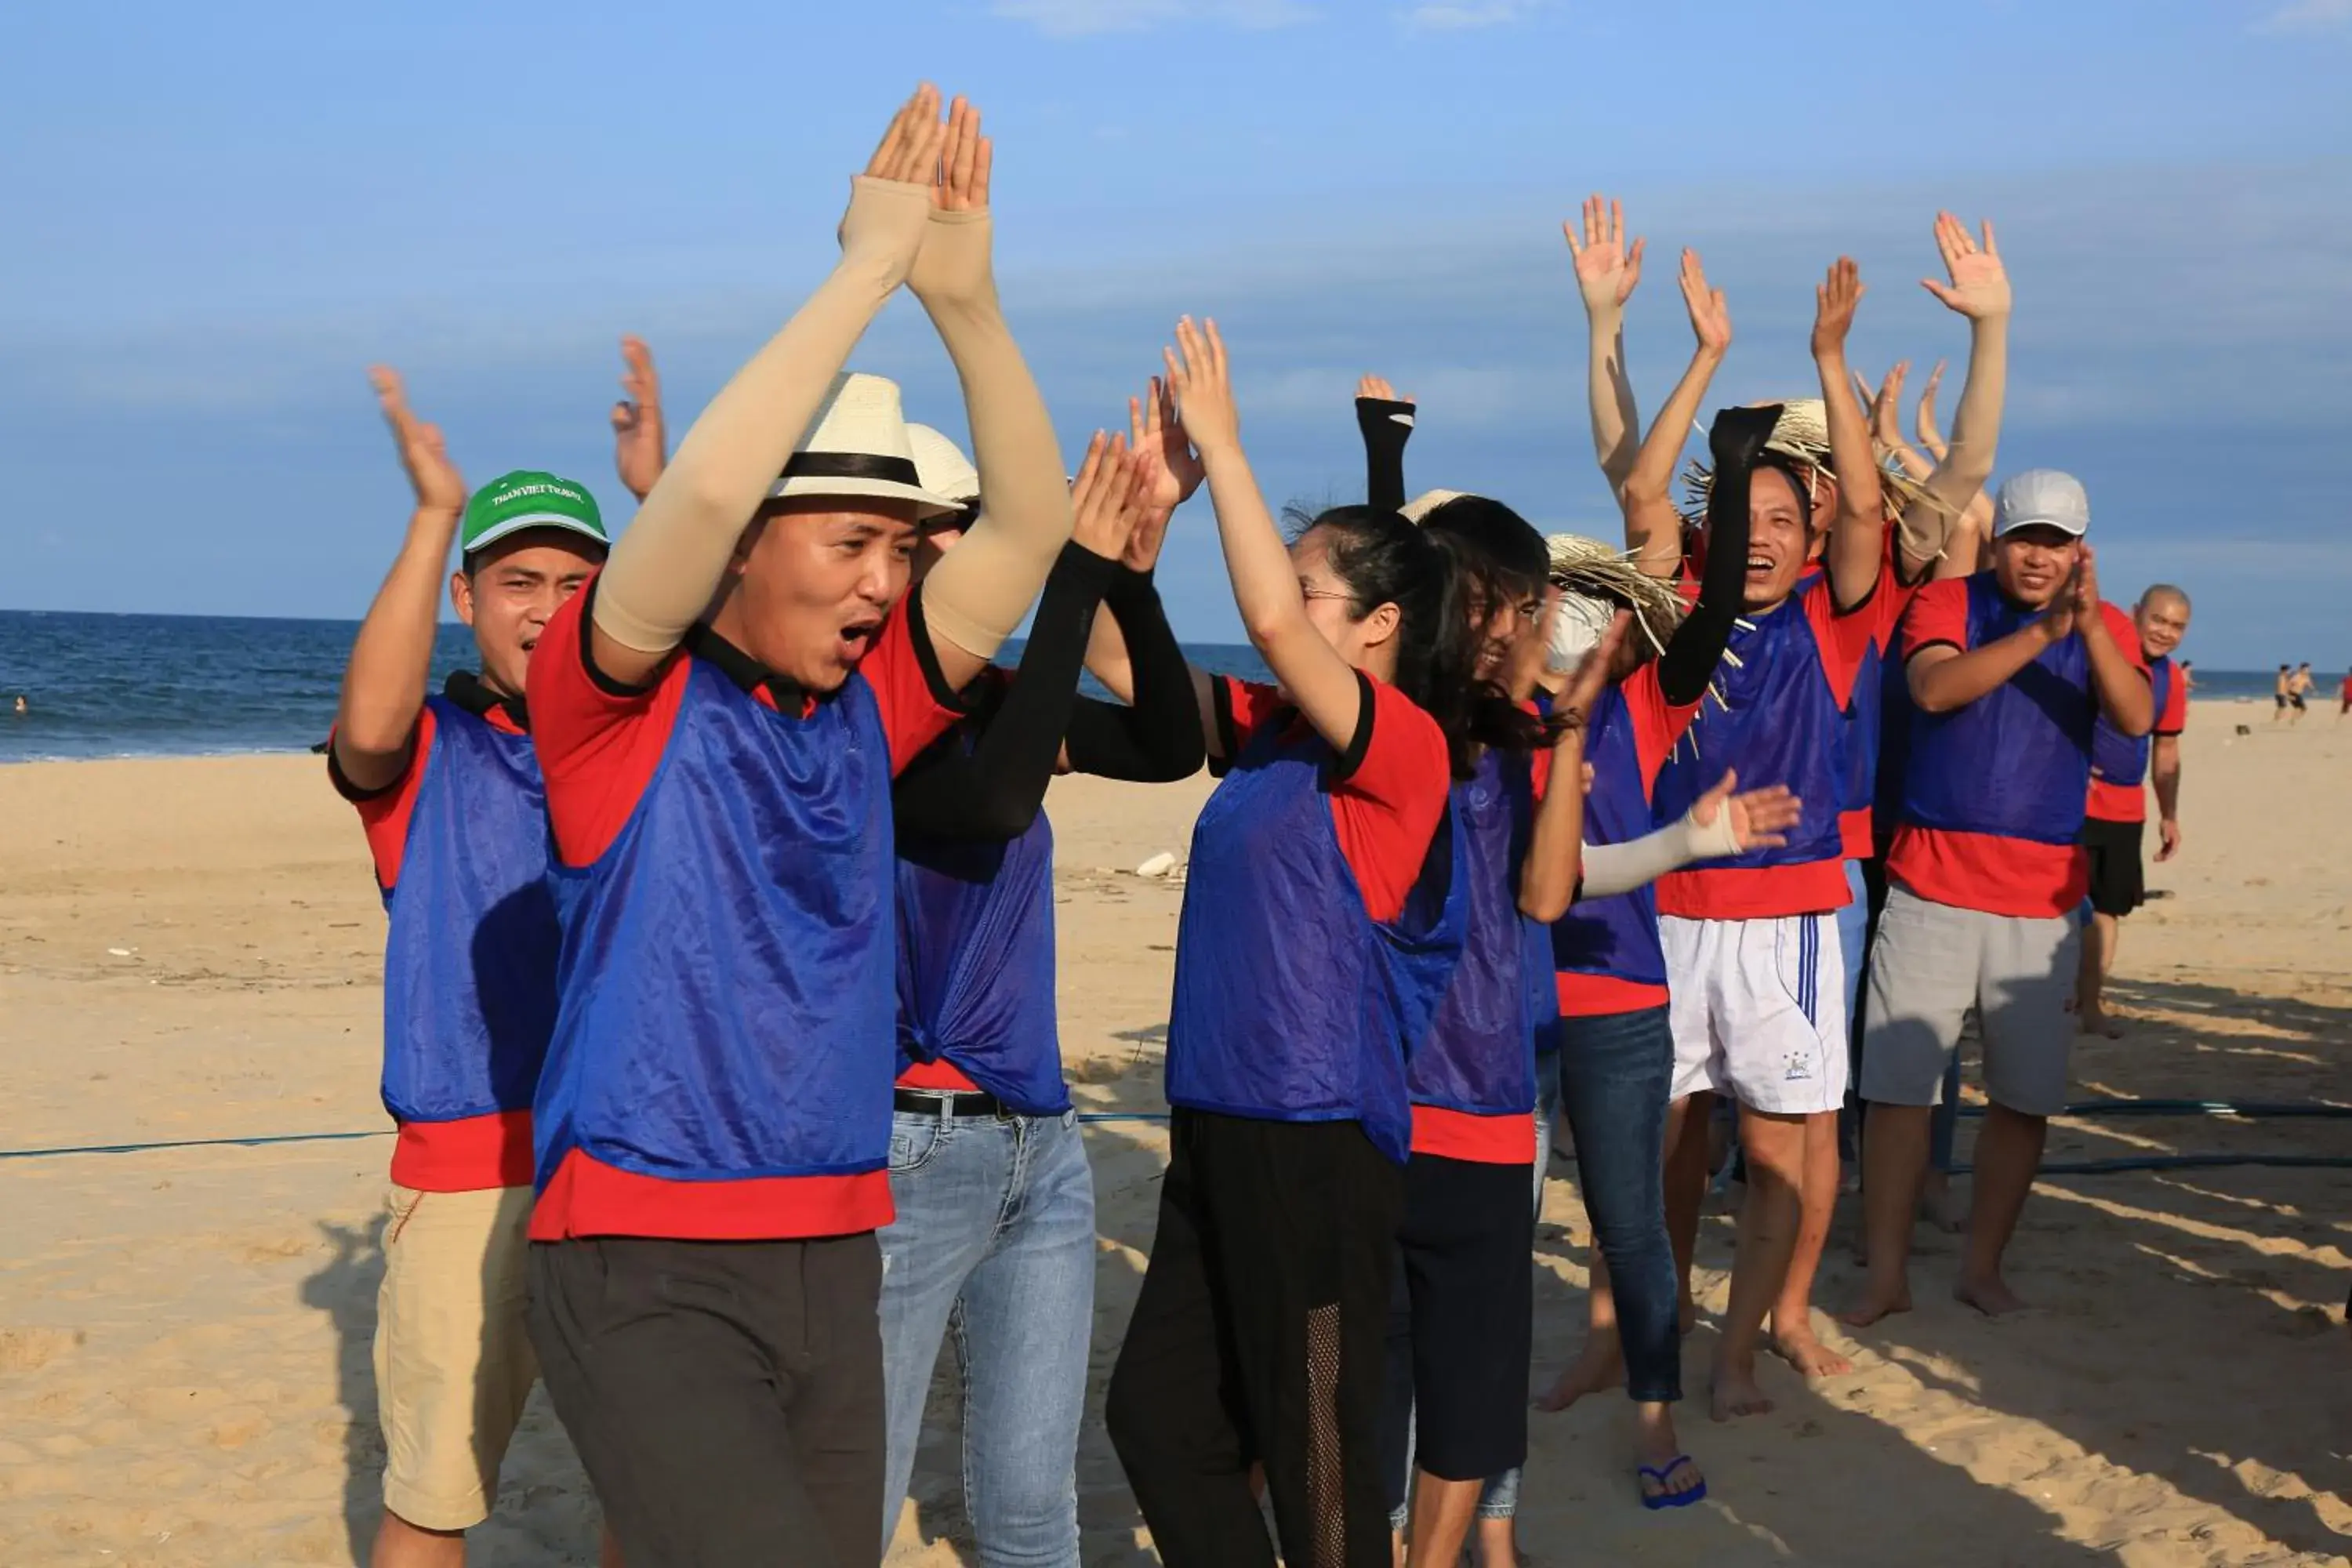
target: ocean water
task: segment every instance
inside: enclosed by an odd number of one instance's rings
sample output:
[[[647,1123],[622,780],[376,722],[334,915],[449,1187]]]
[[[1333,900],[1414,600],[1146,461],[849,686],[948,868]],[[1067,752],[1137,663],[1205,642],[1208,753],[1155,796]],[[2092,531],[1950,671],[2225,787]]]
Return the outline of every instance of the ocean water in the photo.
[[[48,759],[302,751],[323,740],[333,719],[344,661],[358,628],[356,621],[0,611],[0,763]],[[1199,665],[1216,671],[1265,679],[1265,666],[1247,645],[1198,644],[1186,649]],[[451,671],[475,663],[470,632],[454,623],[439,628],[432,689]],[[1017,662],[1018,642],[1008,645],[1004,662]],[[25,715],[12,711],[19,694],[27,701]]]

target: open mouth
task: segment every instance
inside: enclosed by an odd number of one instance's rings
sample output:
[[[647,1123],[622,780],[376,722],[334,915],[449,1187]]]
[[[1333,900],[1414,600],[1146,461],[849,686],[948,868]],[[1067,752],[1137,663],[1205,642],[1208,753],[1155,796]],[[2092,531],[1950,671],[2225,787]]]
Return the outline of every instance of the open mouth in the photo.
[[[837,635],[835,650],[838,658],[845,665],[855,665],[869,652],[881,626],[882,622],[878,620],[855,622],[842,627]]]

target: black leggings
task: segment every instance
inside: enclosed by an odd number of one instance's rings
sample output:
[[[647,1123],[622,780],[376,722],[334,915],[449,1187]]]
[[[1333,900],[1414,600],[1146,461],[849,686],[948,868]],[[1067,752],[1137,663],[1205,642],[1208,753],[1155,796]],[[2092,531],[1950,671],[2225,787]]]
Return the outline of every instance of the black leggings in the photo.
[[[1261,1464],[1288,1568],[1390,1568],[1390,1531],[1378,1457],[1387,1317],[1403,1176],[1353,1121],[1285,1123],[1177,1109],[1171,1117],[1171,1156],[1149,1268],[1108,1389],[1105,1422],[1163,1563],[1171,1568],[1271,1568],[1276,1558],[1248,1481],[1251,1463]]]

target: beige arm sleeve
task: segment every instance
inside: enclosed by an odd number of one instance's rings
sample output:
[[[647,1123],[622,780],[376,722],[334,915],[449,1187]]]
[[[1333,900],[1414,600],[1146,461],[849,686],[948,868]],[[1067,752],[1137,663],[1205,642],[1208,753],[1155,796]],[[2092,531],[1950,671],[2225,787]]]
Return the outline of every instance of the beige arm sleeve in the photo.
[[[1629,892],[1696,860],[1731,856],[1741,852],[1727,805],[1719,810],[1713,826],[1701,826],[1687,813],[1675,822],[1633,841],[1606,846],[1585,845],[1581,851],[1582,879],[1578,896],[1592,900]]]
[[[871,321],[908,273],[923,239],[930,202],[929,186],[858,177],[842,228],[843,258],[799,311],[743,366],[698,416],[633,521],[614,546],[601,578],[593,608],[595,626],[615,642],[646,654],[674,648],[717,593],[739,539],[831,390],[835,379]]]
[[[929,632],[978,658],[990,658],[1025,615],[1072,531],[1072,507],[1061,454],[1044,400],[1005,323],[989,269],[990,220],[985,211],[933,212],[913,287],[940,333],[963,386],[984,510],[974,525],[926,577],[921,597]]]

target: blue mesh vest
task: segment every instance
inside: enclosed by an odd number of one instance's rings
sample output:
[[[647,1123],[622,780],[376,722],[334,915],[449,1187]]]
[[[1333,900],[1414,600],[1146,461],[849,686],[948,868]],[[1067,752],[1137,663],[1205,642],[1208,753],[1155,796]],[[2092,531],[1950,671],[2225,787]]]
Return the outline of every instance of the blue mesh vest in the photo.
[[[1479,758],[1471,779],[1452,785],[1449,811],[1461,831],[1461,858],[1454,866],[1454,880],[1463,887],[1466,915],[1462,953],[1424,1041],[1410,1055],[1407,1078],[1410,1102],[1482,1115],[1531,1112],[1535,1104],[1535,1060],[1538,1018],[1527,976],[1530,930],[1542,931],[1517,910],[1518,872],[1532,830],[1532,784],[1527,758],[1507,758],[1489,748]],[[1547,952],[1543,978],[1549,979]]]
[[[1654,888],[1648,884],[1626,893],[1577,901],[1550,929],[1551,963],[1558,973],[1606,976],[1622,981],[1663,986],[1667,984]],[[1584,753],[1593,771],[1593,784],[1585,803],[1584,841],[1597,846],[1631,842],[1652,831],[1652,812],[1630,710],[1621,689],[1612,685],[1602,691],[1588,721]]]
[[[1826,584],[1817,577],[1772,611],[1748,613],[1745,626],[1735,629],[1715,682],[1722,705],[1710,699],[1659,773],[1654,788],[1654,822],[1660,826],[1676,821],[1729,769],[1737,769],[1741,789],[1784,784],[1801,799],[1801,820],[1787,832],[1787,844],[1709,862],[1702,869],[1674,874],[1678,878],[1703,877],[1712,870],[1801,865],[1842,858],[1841,805],[1844,791],[1846,712],[1832,686],[1822,648],[1801,600],[1807,593],[1827,593]]]
[[[2128,738],[2114,728],[2101,708],[2095,721],[2091,757],[2093,774],[2107,784],[2126,788],[2137,787],[2146,781],[2151,752],[2153,736]],[[2169,656],[2160,656],[2149,664],[2155,713],[2161,719],[2177,673]]]
[[[1006,843],[941,839],[901,833],[897,846],[898,1068],[943,1058],[1011,1109],[1030,1115],[1058,1115],[1071,1107],[1059,1060],[1056,1007],[1052,830],[1042,809],[1021,836]]]
[[[548,884],[548,833],[541,773],[528,736],[501,731],[446,697],[427,698],[435,730],[414,801],[395,886],[383,894],[390,921],[385,956],[383,1104],[402,1122],[444,1121],[530,1108],[556,1016],[558,927]]]
[[[2084,821],[2095,710],[2087,651],[2077,635],[2052,645],[2003,685],[1973,702],[1946,714],[1913,710],[1902,819],[1907,825],[1940,830],[1986,834],[2054,845],[2074,845]],[[1966,578],[1969,648],[1978,648],[2018,630],[2042,614],[2010,602],[1989,570]]]
[[[536,1173],[541,1191],[572,1148],[619,1170],[675,1182],[855,1173],[884,1168],[889,1145],[896,1008],[890,752],[872,689],[858,676],[807,714],[778,712],[740,689],[712,663],[695,656],[661,761],[625,826],[594,863],[551,872],[562,929],[559,1015],[535,1110]]]
[[[1231,1115],[1295,1121],[1357,1120],[1382,1152],[1402,1164],[1411,1146],[1405,1059],[1425,1034],[1460,955],[1466,916],[1463,879],[1452,873],[1463,851],[1458,823],[1441,823],[1414,893],[1396,921],[1374,922],[1341,850],[1321,776],[1334,752],[1318,735],[1276,717],[1261,723],[1196,820],[1179,935],[1167,1054],[1166,1092],[1171,1104]]]

